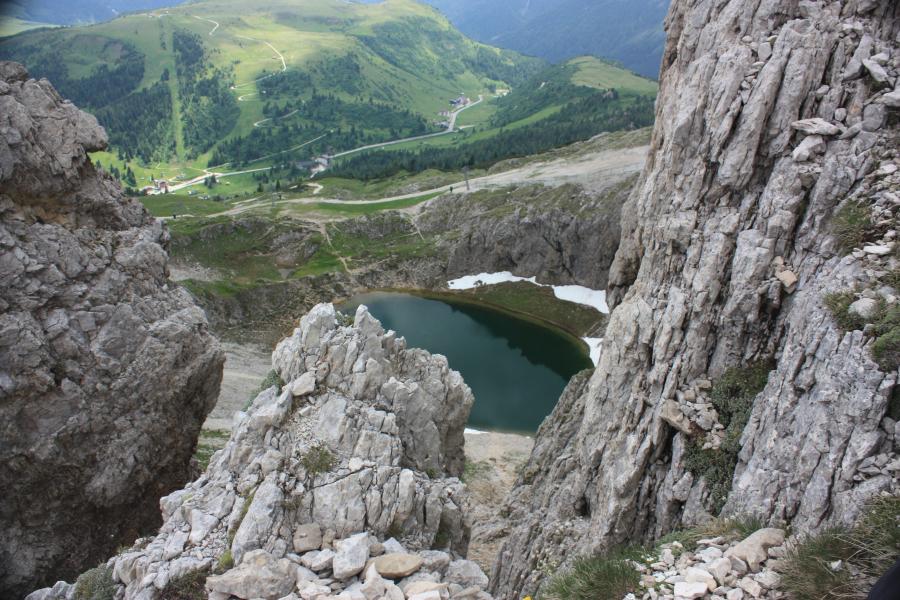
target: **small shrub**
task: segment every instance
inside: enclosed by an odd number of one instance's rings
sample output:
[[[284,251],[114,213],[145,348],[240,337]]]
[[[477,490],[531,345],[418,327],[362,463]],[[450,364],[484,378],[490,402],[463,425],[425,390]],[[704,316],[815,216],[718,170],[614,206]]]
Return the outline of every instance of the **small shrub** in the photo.
[[[326,445],[320,443],[314,446],[301,456],[301,463],[309,475],[314,475],[330,471],[336,464],[336,458]]]
[[[220,557],[217,562],[214,572],[218,574],[224,573],[234,567],[234,561],[232,553],[229,547]]]
[[[200,571],[194,571],[170,580],[160,593],[159,600],[205,600],[207,596],[205,585],[207,578],[207,573]]]
[[[792,548],[785,559],[782,586],[796,600],[816,600],[865,599],[873,583],[889,569],[900,556],[900,497],[880,497],[868,504],[858,522],[851,529],[837,528],[828,530],[807,538]],[[836,561],[841,561],[840,568],[831,568]]]
[[[686,468],[696,476],[705,478],[709,492],[707,507],[713,514],[718,514],[723,506],[730,491],[735,467],[738,461],[738,455],[741,448],[740,439],[750,415],[753,399],[764,388],[773,365],[772,361],[762,361],[743,368],[728,369],[715,383],[710,393],[711,401],[718,414],[720,423],[725,426],[723,442],[718,449],[703,449],[701,441],[695,441],[688,445],[685,456]]]
[[[113,600],[117,587],[113,579],[111,568],[103,564],[82,574],[76,579],[74,594],[75,600]]]
[[[866,324],[865,319],[858,315],[849,312],[849,308],[856,298],[852,292],[839,292],[830,294],[825,297],[825,305],[829,309],[839,328],[844,331],[860,330],[864,328]]]
[[[877,338],[872,347],[872,354],[874,359],[884,371],[892,371],[896,369],[900,366],[900,328],[893,328]]]
[[[833,230],[838,242],[839,250],[844,254],[848,254],[855,248],[859,247],[871,237],[874,227],[869,207],[864,204],[856,202],[850,202],[840,209],[836,214],[833,220]]]
[[[900,305],[889,306],[884,300],[879,301],[876,311],[869,319],[850,313],[849,306],[855,301],[855,295],[851,292],[840,292],[827,295],[824,302],[832,313],[838,326],[844,331],[857,330],[864,330],[875,338],[871,348],[873,360],[885,371],[891,371],[900,367]],[[871,328],[866,327],[871,324]]]
[[[553,576],[542,590],[542,597],[551,600],[620,600],[625,595],[638,589],[640,576],[631,561],[632,557],[626,552],[620,551],[604,557],[578,558],[571,567]]]
[[[267,375],[262,379],[258,388],[252,394],[244,408],[244,411],[248,409],[259,394],[268,389],[274,386],[279,388],[279,391],[285,384],[284,382],[274,369],[267,373]]]
[[[791,592],[795,600],[819,600],[842,597],[845,591],[851,591],[854,586],[848,570],[844,568],[836,570],[831,568],[830,564],[836,561],[845,561],[853,555],[853,548],[845,542],[846,530],[832,529],[823,532],[809,539],[790,551],[782,577],[782,585]]]

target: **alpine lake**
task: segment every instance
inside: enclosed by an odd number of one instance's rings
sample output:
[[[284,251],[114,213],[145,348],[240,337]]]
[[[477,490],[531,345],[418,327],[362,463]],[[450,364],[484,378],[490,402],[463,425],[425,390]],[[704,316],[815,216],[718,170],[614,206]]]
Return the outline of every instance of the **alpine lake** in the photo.
[[[592,366],[586,347],[580,340],[561,331],[491,308],[469,303],[396,292],[370,292],[353,297],[339,308],[351,316],[359,305],[365,305],[386,330],[393,330],[406,339],[408,348],[416,347],[447,357],[450,368],[460,372],[475,396],[468,427],[481,430],[534,433],[556,404],[563,390],[573,375]]]

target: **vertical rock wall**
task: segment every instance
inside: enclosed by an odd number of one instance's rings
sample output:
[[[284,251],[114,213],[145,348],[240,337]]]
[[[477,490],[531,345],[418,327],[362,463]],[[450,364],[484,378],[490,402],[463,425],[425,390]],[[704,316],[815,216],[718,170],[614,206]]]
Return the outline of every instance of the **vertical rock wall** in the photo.
[[[18,597],[42,584],[79,573],[109,555],[118,545],[159,525],[158,499],[186,482],[196,436],[218,393],[224,357],[208,330],[205,316],[186,292],[167,281],[168,232],[134,200],[124,198],[118,185],[92,167],[86,152],[106,148],[106,135],[95,119],[61,98],[47,81],[30,80],[21,65],[0,61],[0,490],[0,597]]]
[[[706,439],[714,447],[722,433],[702,394],[729,369],[773,361],[764,391],[756,395],[724,514],[751,513],[773,523],[790,521],[800,532],[852,520],[866,497],[896,487],[897,435],[886,413],[898,373],[878,366],[872,358],[873,337],[862,330],[841,331],[824,302],[828,294],[847,290],[893,303],[898,292],[880,281],[898,265],[891,255],[898,202],[898,75],[900,71],[900,5],[891,0],[802,1],[776,0],[674,0],[667,22],[668,41],[663,63],[656,127],[646,169],[623,211],[622,240],[610,274],[611,315],[600,363],[589,383],[575,382],[539,432],[532,458],[510,501],[511,535],[495,567],[491,584],[497,597],[516,598],[535,589],[544,573],[575,555],[651,538],[677,526],[708,518],[711,506],[708,482],[684,468],[685,448]],[[863,203],[872,215],[874,246],[844,255],[832,234],[836,211],[851,202]]]

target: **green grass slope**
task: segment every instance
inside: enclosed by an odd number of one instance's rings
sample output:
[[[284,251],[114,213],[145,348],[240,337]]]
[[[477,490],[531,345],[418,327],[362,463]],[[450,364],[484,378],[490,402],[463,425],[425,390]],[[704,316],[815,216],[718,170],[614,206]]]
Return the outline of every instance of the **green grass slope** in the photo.
[[[27,32],[0,41],[0,58],[22,61],[36,77],[48,77],[62,94],[96,115],[110,132],[113,153],[101,156],[104,164],[123,172],[132,167],[138,187],[147,183],[151,174],[195,176],[213,160],[264,166],[285,156],[277,155],[306,140],[325,137],[288,157],[301,159],[330,149],[341,150],[406,135],[436,131],[437,113],[461,92],[474,97],[486,89],[520,84],[542,66],[540,61],[477,43],[460,34],[438,11],[412,0],[389,0],[375,4],[348,3],[341,0],[266,0],[250,3],[237,0],[200,0],[182,6],[128,15],[97,25]],[[255,160],[275,154],[273,160]]]
[[[508,93],[498,94],[459,116],[461,126],[472,126],[453,135],[412,142],[342,159],[330,172],[334,177],[355,178],[372,181],[433,169],[451,171],[465,167],[486,168],[503,159],[535,154],[587,139],[605,131],[633,130],[652,124],[657,83],[595,57],[580,57],[558,65],[547,67]]]

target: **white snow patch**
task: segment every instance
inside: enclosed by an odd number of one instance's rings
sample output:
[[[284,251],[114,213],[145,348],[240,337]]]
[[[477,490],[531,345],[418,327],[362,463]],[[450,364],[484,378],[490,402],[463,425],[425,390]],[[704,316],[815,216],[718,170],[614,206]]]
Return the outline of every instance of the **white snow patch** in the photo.
[[[517,276],[508,271],[493,273],[483,273],[463,277],[448,281],[448,288],[454,290],[463,290],[472,289],[484,285],[492,285],[507,282],[514,282],[525,281],[539,286],[552,288],[556,297],[560,299],[592,307],[604,314],[609,314],[609,308],[606,301],[606,292],[602,290],[595,290],[582,286],[575,285],[555,286],[548,286],[537,282],[535,277],[526,278]]]
[[[494,273],[483,273],[475,275],[467,276],[448,281],[448,288],[455,290],[463,290],[472,289],[484,285],[492,285],[507,282],[527,281],[538,285],[535,277],[527,278],[519,277],[514,275],[509,271]]]
[[[581,339],[589,346],[590,352],[589,350],[590,359],[595,367],[598,366],[602,350],[602,346],[603,338],[590,338],[586,337]]]
[[[606,292],[602,290],[593,290],[584,286],[570,285],[564,286],[552,286],[556,297],[560,299],[593,307],[600,312],[604,314],[609,314],[609,308],[606,301]]]

